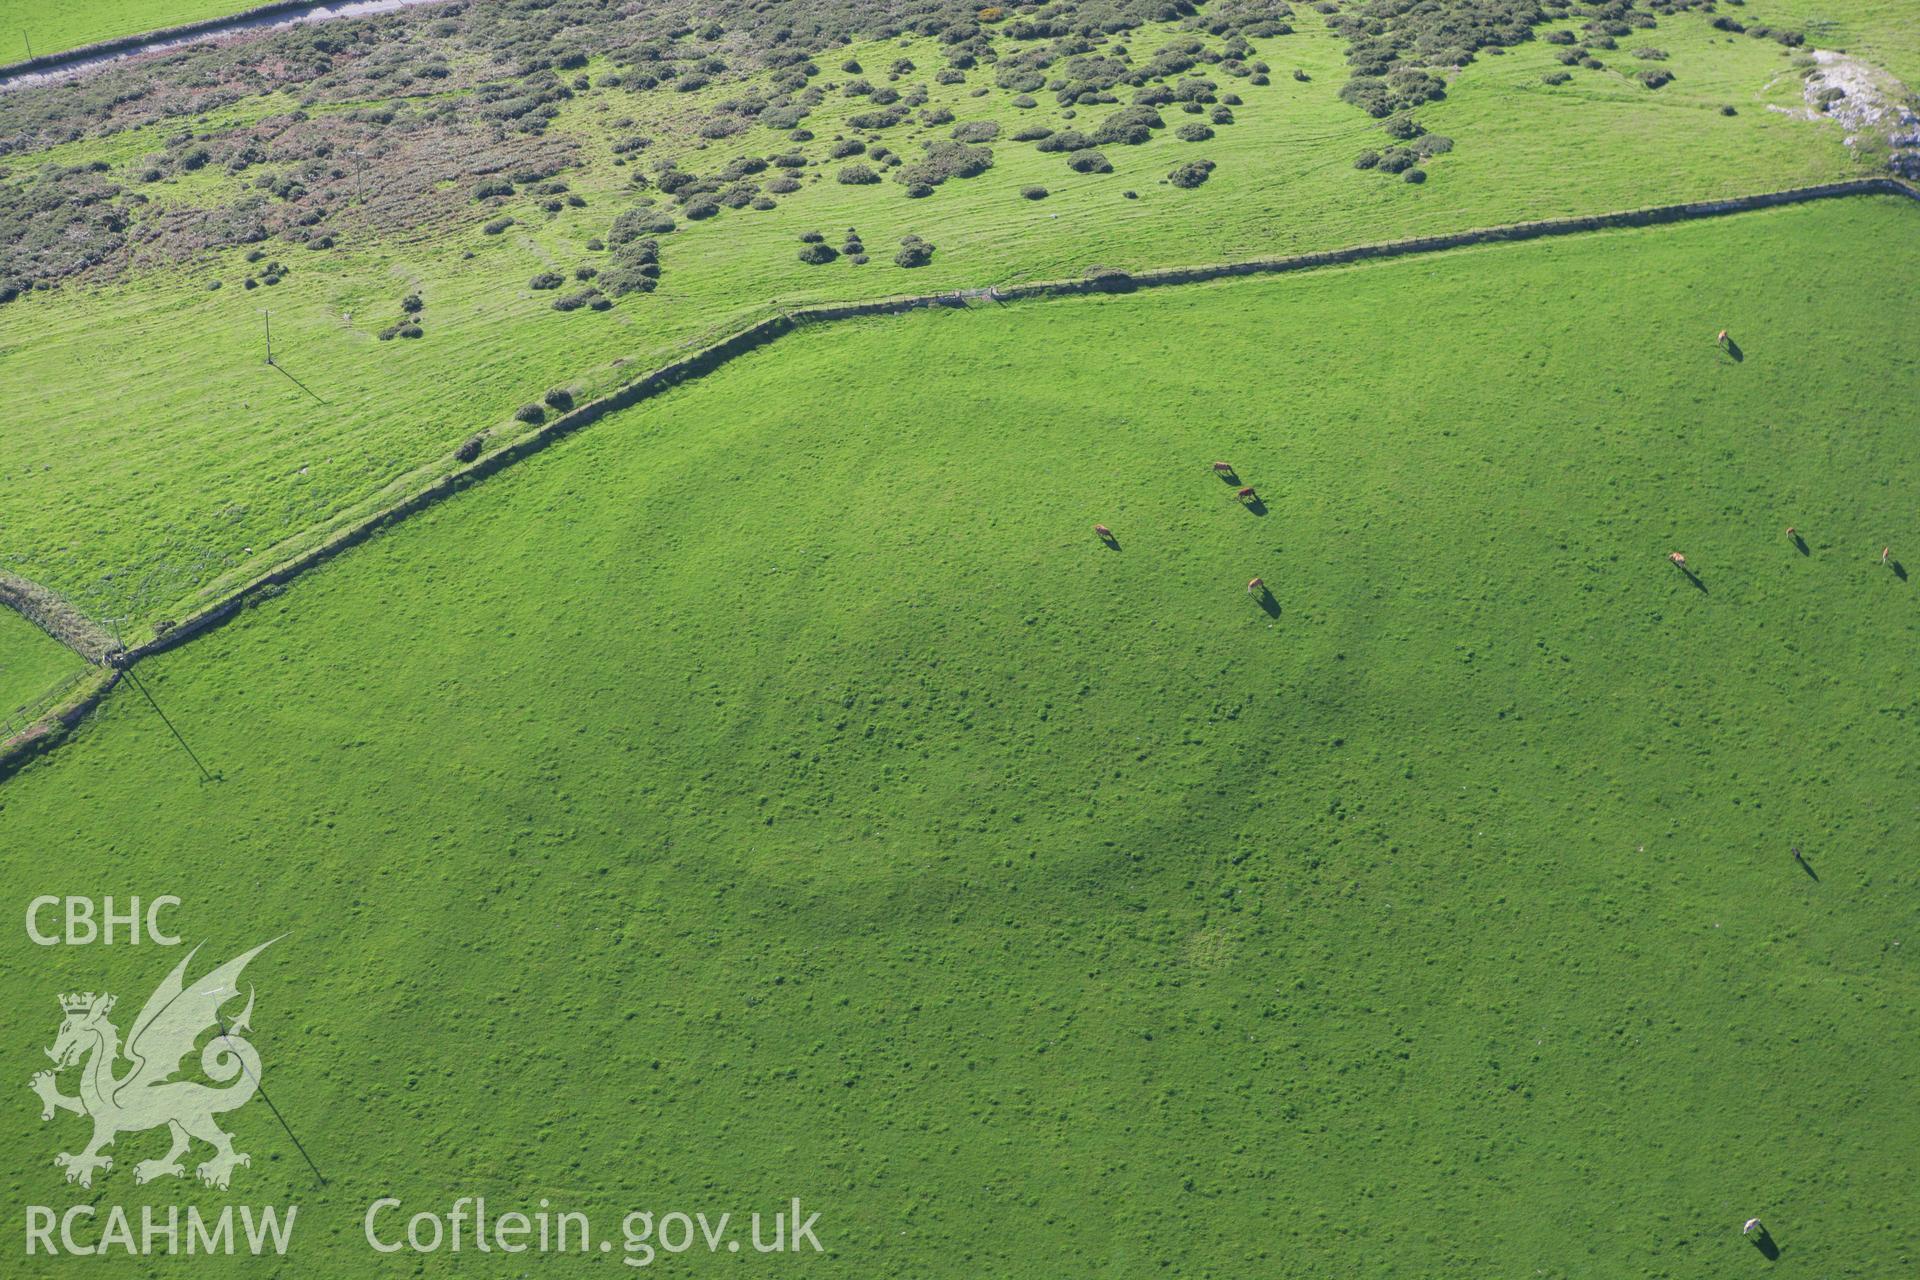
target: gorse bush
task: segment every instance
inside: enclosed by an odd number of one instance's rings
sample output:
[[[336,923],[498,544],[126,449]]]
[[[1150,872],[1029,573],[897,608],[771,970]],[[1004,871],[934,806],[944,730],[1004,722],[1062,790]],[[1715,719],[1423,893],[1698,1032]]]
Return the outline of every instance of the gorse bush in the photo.
[[[917,268],[927,265],[932,259],[935,247],[917,235],[910,234],[902,239],[901,246],[894,259],[896,265],[905,268]]]
[[[1207,181],[1215,167],[1214,162],[1207,160],[1196,160],[1182,165],[1173,170],[1168,177],[1169,183],[1178,188],[1189,189],[1198,187]]]
[[[896,172],[895,180],[911,186],[935,187],[952,178],[970,178],[984,172],[993,165],[993,153],[990,148],[943,140],[924,142],[925,156],[920,161],[906,165]]]

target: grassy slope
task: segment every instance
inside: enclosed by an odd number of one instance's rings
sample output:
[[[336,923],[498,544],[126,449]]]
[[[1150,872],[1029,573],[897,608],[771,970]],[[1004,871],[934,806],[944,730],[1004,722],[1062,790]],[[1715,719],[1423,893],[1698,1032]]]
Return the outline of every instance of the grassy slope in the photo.
[[[0,606],[0,727],[4,725],[56,684],[75,674],[85,665],[80,658],[12,610]]]
[[[120,892],[182,892],[187,931],[223,954],[290,929],[255,972],[271,1087],[335,1182],[315,1192],[263,1111],[244,1115],[246,1200],[302,1202],[302,1273],[374,1275],[357,1233],[363,1205],[389,1189],[420,1209],[471,1191],[592,1209],[760,1209],[797,1193],[823,1211],[824,1274],[1695,1276],[1755,1261],[1737,1225],[1759,1211],[1786,1248],[1778,1276],[1888,1276],[1915,1250],[1912,1009],[1915,588],[1873,562],[1882,542],[1914,548],[1914,210],[1883,200],[1124,298],[935,314],[804,334],[594,431],[359,550],[235,623],[145,667],[152,689],[226,780],[204,788],[145,706],[118,694],[76,742],[0,791],[0,874],[24,891],[63,890],[76,855]],[[131,998],[158,976],[150,953],[40,953],[4,938],[0,996],[51,1035],[54,989],[107,984]],[[23,1104],[0,1114],[4,1172],[27,1195],[72,1200],[43,1164],[58,1142]],[[1232,459],[1274,505],[1263,519],[1237,508],[1205,463]],[[1240,590],[1255,572],[1275,587],[1277,622]],[[1661,557],[1685,549],[1708,590],[1690,588]],[[1736,367],[1710,341],[1725,322],[1747,350]]]
[[[98,613],[166,614],[195,591],[259,566],[272,544],[352,506],[558,382],[600,391],[623,376],[620,360],[650,366],[694,339],[766,311],[770,299],[846,298],[1079,273],[1094,262],[1133,268],[1273,254],[1483,224],[1773,188],[1852,173],[1832,130],[1764,111],[1762,85],[1783,103],[1799,101],[1778,45],[1714,34],[1697,15],[1666,21],[1657,34],[1677,80],[1656,94],[1609,68],[1549,90],[1539,76],[1557,65],[1543,42],[1478,62],[1422,119],[1461,143],[1419,188],[1350,167],[1358,150],[1385,141],[1368,119],[1335,97],[1345,75],[1341,46],[1305,11],[1301,33],[1267,43],[1276,81],[1265,89],[1228,81],[1248,98],[1237,123],[1197,147],[1164,135],[1143,148],[1107,147],[1118,173],[1104,177],[1071,175],[1061,158],[1003,139],[990,173],[911,202],[896,184],[843,188],[827,177],[766,213],[734,212],[666,238],[664,287],[604,315],[555,313],[525,286],[530,275],[591,260],[583,246],[632,200],[608,143],[625,132],[672,133],[672,120],[645,115],[688,109],[679,95],[582,94],[559,125],[584,141],[595,167],[570,179],[592,206],[549,218],[527,202],[512,207],[529,225],[493,238],[468,228],[319,253],[275,247],[295,273],[276,289],[242,292],[240,255],[106,289],[65,291],[0,308],[0,367],[22,411],[0,427],[0,505],[22,513],[0,554]],[[795,258],[800,232],[859,227],[876,261],[809,269]],[[1008,123],[1058,122],[1050,102],[1027,116],[963,86],[934,86],[934,100],[967,119],[1000,112]],[[427,298],[427,337],[420,342],[375,342],[409,290]],[[281,361],[328,402],[322,405],[260,364],[261,308],[271,307]],[[101,153],[129,168],[159,135],[58,149],[63,164]],[[709,173],[732,154],[775,150],[778,138],[761,130],[685,158]],[[1158,183],[1177,162],[1197,155],[1220,164],[1209,185],[1186,193]],[[911,230],[939,246],[934,265],[911,273],[890,264],[896,240]],[[821,156],[837,119],[864,105],[835,96],[810,124]],[[854,49],[873,68],[900,52],[889,45]],[[1037,204],[1016,194],[1031,182],[1055,193]],[[929,73],[939,55],[915,44],[906,48]],[[893,130],[888,144],[917,153],[909,131]],[[115,342],[104,360],[99,335],[110,324]],[[259,100],[250,109],[265,115],[287,104]],[[229,287],[205,292],[209,274]]]
[[[1750,0],[1737,16],[1749,24],[1767,23],[1805,32],[1809,46],[1841,49],[1885,67],[1909,86],[1920,92],[1920,23],[1916,23],[1912,5],[1905,0]]]
[[[24,57],[28,40],[35,55],[46,55],[110,39],[227,15],[255,6],[265,0],[87,0],[83,3],[50,3],[46,0],[0,0],[0,61],[12,62]]]

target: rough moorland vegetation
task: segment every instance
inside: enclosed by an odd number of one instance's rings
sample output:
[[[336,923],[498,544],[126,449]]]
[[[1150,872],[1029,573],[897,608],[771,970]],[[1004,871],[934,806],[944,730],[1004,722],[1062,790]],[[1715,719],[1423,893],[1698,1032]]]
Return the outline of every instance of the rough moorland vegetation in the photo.
[[[369,20],[330,22],[170,53],[63,84],[0,97],[0,178],[0,299],[84,273],[104,274],[272,238],[322,253],[344,236],[451,224],[531,191],[554,213],[579,202],[563,178],[582,159],[578,139],[551,128],[573,98],[588,91],[634,98],[637,114],[656,119],[661,101],[696,104],[676,126],[698,145],[758,134],[765,149],[703,173],[674,158],[639,164],[657,139],[641,127],[615,141],[641,205],[672,204],[687,222],[767,208],[828,162],[841,185],[895,188],[912,199],[991,168],[1002,124],[928,105],[928,85],[969,84],[1020,111],[1047,97],[1083,121],[1045,137],[1013,133],[1083,175],[1113,170],[1103,148],[1142,144],[1174,122],[1181,140],[1199,142],[1232,121],[1244,87],[1268,85],[1273,71],[1251,42],[1289,34],[1295,14],[1286,0],[1069,0],[985,10],[956,0],[829,0],[774,8],[738,0],[696,9],[684,0],[640,8],[612,0],[525,0],[477,6],[455,1]],[[1566,66],[1586,70],[1675,11],[1713,10],[1713,0],[1321,0],[1315,7],[1348,46],[1344,100],[1379,120],[1395,145],[1359,167],[1406,175],[1454,141],[1430,137],[1411,113],[1446,96],[1448,77],[1477,56],[1531,40],[1540,25],[1578,20],[1580,35],[1556,28]],[[853,41],[910,34],[938,41],[940,65],[862,65],[833,52]],[[113,134],[137,137],[137,162],[110,173],[103,162],[35,164],[32,152]],[[866,138],[815,139],[808,120],[825,102],[850,100],[860,108],[845,123]],[[890,131],[953,125],[947,136],[899,148],[885,143]],[[223,120],[223,114],[265,94],[285,100],[285,111]],[[1717,16],[1725,29],[1797,44],[1799,34]],[[188,197],[157,200],[148,194],[183,176]],[[1654,65],[1638,72],[1639,83],[1658,89],[1672,73]],[[1134,50],[1127,41],[1148,26],[1172,28]]]
[[[80,140],[139,130],[151,144],[131,180],[107,180],[100,165],[22,165],[0,172],[0,284],[16,292],[97,268],[110,270],[273,237],[324,250],[341,228],[391,231],[461,217],[468,193],[482,204],[555,179],[575,160],[575,142],[548,134],[564,103],[592,87],[631,96],[692,93],[723,82],[741,90],[701,108],[688,132],[710,142],[757,130],[769,136],[768,154],[717,173],[636,175],[635,189],[673,200],[695,221],[781,195],[784,177],[817,161],[797,147],[814,139],[803,122],[827,97],[821,59],[852,40],[910,34],[938,38],[945,65],[924,70],[902,58],[884,73],[893,82],[919,73],[949,84],[1002,62],[1003,45],[1020,50],[985,78],[1012,95],[1045,88],[1065,102],[1116,103],[1115,89],[1169,79],[1206,64],[1248,76],[1249,38],[1286,33],[1286,0],[1238,0],[1209,7],[1130,0],[1069,0],[1015,10],[983,9],[949,0],[899,6],[841,0],[775,9],[735,2],[696,11],[686,3],[636,9],[617,0],[533,0],[471,7],[457,1],[371,20],[325,23],[172,54],[0,99],[0,161]],[[990,167],[994,121],[968,121],[914,157],[879,148],[868,162],[841,171],[849,185],[878,180],[883,169],[912,196]],[[926,90],[857,76],[834,91],[872,104],[851,125],[878,134],[914,119]],[[239,177],[246,194],[151,210],[143,186],[199,171]],[[1149,22],[1172,23],[1192,33],[1136,64],[1116,38]],[[218,113],[264,94],[288,98],[286,112],[222,127]],[[1181,88],[1187,99],[1210,101],[1211,82]],[[615,146],[632,155],[653,140],[638,134]]]

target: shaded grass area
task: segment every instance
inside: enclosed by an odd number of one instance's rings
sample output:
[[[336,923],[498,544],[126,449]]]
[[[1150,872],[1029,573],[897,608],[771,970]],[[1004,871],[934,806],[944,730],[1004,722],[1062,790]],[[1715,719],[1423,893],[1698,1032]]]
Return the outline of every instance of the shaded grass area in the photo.
[[[46,0],[0,0],[0,63],[18,62],[28,57],[28,42],[34,56],[51,54],[107,40],[237,13],[256,6],[265,0],[87,0],[83,3],[50,3]]]
[[[324,253],[270,246],[293,270],[277,287],[243,291],[238,282],[258,270],[235,252],[119,285],[35,295],[0,309],[0,370],[20,389],[21,416],[1,428],[0,500],[23,515],[3,550],[24,572],[55,585],[95,613],[164,618],[261,564],[315,524],[342,518],[556,383],[587,396],[775,306],[1080,274],[1095,264],[1133,269],[1269,255],[1519,220],[1777,188],[1855,173],[1833,130],[1764,111],[1765,101],[1799,102],[1783,51],[1769,42],[1717,36],[1697,14],[1664,20],[1658,34],[1677,79],[1656,94],[1611,68],[1550,89],[1539,77],[1558,64],[1543,42],[1479,60],[1420,119],[1460,143],[1419,187],[1351,168],[1357,152],[1386,141],[1372,121],[1336,97],[1346,72],[1342,45],[1307,11],[1296,34],[1259,44],[1276,73],[1269,87],[1222,79],[1247,99],[1205,144],[1174,140],[1181,113],[1146,147],[1106,147],[1114,175],[1076,175],[1061,158],[1008,139],[1021,124],[1087,124],[1100,110],[1068,123],[1049,97],[1023,114],[1001,94],[972,99],[973,84],[931,87],[930,105],[1004,124],[991,171],[910,201],[896,183],[854,188],[834,182],[835,162],[771,211],[732,211],[664,237],[660,292],[625,299],[609,313],[555,313],[530,278],[607,263],[587,248],[636,197],[610,149],[617,137],[650,132],[662,139],[639,160],[672,154],[702,172],[787,145],[766,129],[696,149],[683,126],[731,87],[662,96],[588,90],[567,103],[553,131],[582,143],[589,167],[566,177],[588,206],[547,215],[532,197],[482,210],[461,231],[352,240]],[[802,266],[797,236],[819,230],[837,240],[852,225],[875,252],[869,265]],[[865,101],[833,96],[809,122],[815,159]],[[926,42],[860,44],[846,51],[878,67],[903,54],[931,69],[940,55]],[[112,139],[57,148],[61,163],[81,163],[96,145],[120,173],[139,165],[141,150]],[[155,200],[208,201],[223,177],[204,170],[152,188]],[[425,299],[421,341],[376,341],[412,293]],[[1199,157],[1218,164],[1206,186],[1183,192],[1161,182],[1177,164]],[[892,250],[911,233],[937,246],[932,264],[914,271],[892,266]],[[271,308],[282,368],[312,393],[263,365],[262,310]],[[887,144],[908,155],[949,128],[889,130]],[[484,236],[479,224],[502,211],[520,220],[502,235]],[[97,336],[110,322],[117,340],[104,352]],[[1047,187],[1046,200],[1020,198],[1027,185]],[[138,400],[138,422],[118,409]]]
[[[381,1193],[427,1209],[468,1193],[593,1211],[820,1208],[824,1274],[1695,1274],[1754,1262],[1738,1224],[1760,1212],[1782,1249],[1778,1275],[1885,1276],[1919,1244],[1905,1214],[1915,1170],[1912,929],[1914,590],[1874,561],[1913,528],[1911,208],[1870,200],[1139,296],[936,313],[804,333],[594,430],[371,543],[190,646],[142,666],[143,678],[224,781],[203,786],[147,707],[121,692],[74,742],[0,790],[0,871],[26,892],[62,891],[74,855],[123,892],[184,892],[183,927],[223,955],[291,929],[253,969],[269,1083],[333,1181],[320,1192],[258,1107],[240,1114],[249,1201],[298,1200],[302,1269],[372,1276],[359,1215]],[[12,938],[0,995],[53,1023],[62,986],[144,993],[157,965],[131,948],[51,956]],[[54,1206],[72,1199],[45,1161],[60,1141],[23,1105],[0,1117],[14,1179]],[[1268,507],[1251,515],[1207,464],[1230,460]],[[1711,340],[1726,324],[1744,349],[1736,365]],[[1278,617],[1245,596],[1263,575]],[[1682,549],[1704,590],[1665,563]]]
[[[82,659],[19,614],[0,606],[0,738],[6,737],[5,728],[26,716],[29,708],[36,708],[40,699],[57,685],[80,672],[86,666]]]

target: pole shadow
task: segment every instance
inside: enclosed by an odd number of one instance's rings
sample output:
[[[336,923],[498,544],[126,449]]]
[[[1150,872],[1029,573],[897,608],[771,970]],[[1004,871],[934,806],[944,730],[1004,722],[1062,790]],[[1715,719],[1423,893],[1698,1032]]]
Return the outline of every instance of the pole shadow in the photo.
[[[324,406],[328,403],[320,397],[296,377],[289,372],[282,366],[276,362],[270,362],[272,367],[279,371],[304,392]]]
[[[1818,883],[1821,879],[1797,846],[1792,849],[1792,855],[1799,866],[1811,879]]]

